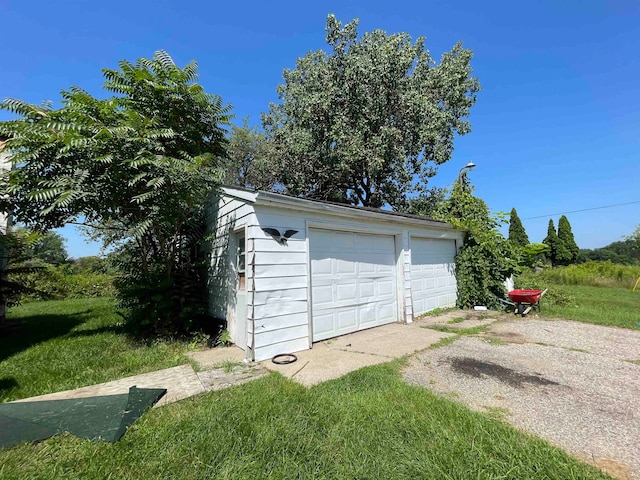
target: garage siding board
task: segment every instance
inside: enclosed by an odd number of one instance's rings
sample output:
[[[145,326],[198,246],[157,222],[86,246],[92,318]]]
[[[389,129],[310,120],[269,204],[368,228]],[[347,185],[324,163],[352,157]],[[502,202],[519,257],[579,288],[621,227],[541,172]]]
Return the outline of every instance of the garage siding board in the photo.
[[[229,243],[230,237],[236,229],[251,221],[254,214],[253,208],[241,201],[224,197],[214,205],[210,205],[209,210],[210,220],[213,224],[214,240],[211,246],[210,258],[209,293],[208,311],[216,318],[228,319],[230,305],[233,303],[232,299],[235,295],[235,275],[229,250]]]
[[[252,237],[255,248],[251,261],[253,266],[254,286],[251,307],[253,314],[255,329],[254,339],[255,359],[259,361],[269,358],[278,353],[300,351],[300,344],[309,349],[308,288],[308,267],[307,244],[305,233],[306,224],[304,216],[296,212],[285,212],[265,206],[256,205],[256,222],[247,227],[248,235]],[[284,233],[288,230],[296,230],[294,234],[289,236],[287,242],[281,243],[263,229],[272,228]]]
[[[456,301],[457,289],[455,274],[455,262],[456,248],[454,240],[417,238],[411,237],[411,280],[414,315],[419,315],[434,309],[451,307],[455,306]]]
[[[395,322],[397,318],[396,264],[395,243],[394,236],[366,234],[318,229],[309,229],[311,274],[313,342],[318,341],[372,327]]]

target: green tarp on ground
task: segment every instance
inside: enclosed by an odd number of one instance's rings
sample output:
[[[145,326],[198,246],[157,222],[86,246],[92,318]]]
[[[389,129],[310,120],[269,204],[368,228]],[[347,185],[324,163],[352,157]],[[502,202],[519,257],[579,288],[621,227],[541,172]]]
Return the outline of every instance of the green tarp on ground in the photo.
[[[156,403],[166,393],[166,389],[146,389],[133,386],[125,394],[58,400],[0,403],[0,448],[7,448],[21,443],[42,440],[63,432],[69,432],[79,437],[110,442],[115,442],[123,436],[127,427],[133,424],[145,410]]]

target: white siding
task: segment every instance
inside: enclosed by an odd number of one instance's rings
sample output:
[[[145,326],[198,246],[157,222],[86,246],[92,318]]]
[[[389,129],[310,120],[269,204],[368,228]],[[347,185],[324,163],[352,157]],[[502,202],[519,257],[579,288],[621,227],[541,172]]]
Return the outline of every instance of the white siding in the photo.
[[[255,349],[256,360],[268,359],[277,354],[297,351],[309,347],[308,296],[308,271],[305,221],[303,217],[283,214],[277,210],[268,207],[256,206],[256,222],[247,229],[254,240],[255,254],[253,261],[255,265],[255,290],[252,307],[255,321]],[[282,234],[288,230],[298,230],[282,245],[262,228],[274,228]]]
[[[237,278],[235,268],[235,256],[230,250],[233,241],[232,236],[241,229],[255,217],[253,206],[245,202],[229,197],[213,197],[209,213],[209,223],[212,227],[209,233],[212,237],[210,249],[210,267],[208,279],[208,288],[209,298],[208,307],[209,313],[216,318],[224,320],[229,324],[234,323]],[[250,338],[253,327],[250,319],[243,318],[238,321],[247,322],[247,357],[252,358]],[[247,295],[250,295],[250,289],[251,281],[249,273],[249,265],[247,265]],[[232,341],[240,343],[240,339],[234,338],[234,329],[228,327]],[[247,238],[247,250],[250,243]]]

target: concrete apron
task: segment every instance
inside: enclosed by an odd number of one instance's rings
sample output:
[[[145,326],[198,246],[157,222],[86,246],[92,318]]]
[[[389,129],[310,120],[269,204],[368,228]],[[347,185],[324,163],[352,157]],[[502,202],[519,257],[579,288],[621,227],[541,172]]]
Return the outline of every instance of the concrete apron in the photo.
[[[131,386],[136,386],[140,388],[162,388],[167,389],[167,393],[154,407],[162,406],[209,391],[216,390],[243,383],[265,375],[265,370],[256,365],[244,365],[240,363],[245,357],[244,351],[236,347],[212,349],[200,352],[190,352],[187,356],[196,361],[201,367],[210,369],[197,372],[189,365],[183,365],[139,375],[132,376],[100,384],[18,400],[15,402],[54,400],[121,394],[128,392]],[[227,369],[217,368],[226,362],[238,363],[238,368]]]
[[[276,365],[269,360],[254,364],[242,364],[246,353],[238,347],[217,348],[186,354],[203,369],[197,372],[188,364],[95,385],[23,399],[16,402],[69,399],[126,393],[134,385],[140,388],[167,388],[167,393],[155,406],[162,406],[206,392],[241,384],[265,376],[266,369],[275,371],[306,386],[337,378],[363,367],[382,363],[423,350],[451,334],[420,327],[424,322],[408,324],[390,324],[315,343],[312,349],[295,353],[299,360],[290,365]],[[218,368],[228,362],[227,368]]]
[[[422,328],[423,323],[419,322],[407,324],[394,323],[315,343],[312,349],[294,353],[299,360],[289,365],[278,365],[269,360],[259,362],[266,368],[279,373],[304,385],[309,386],[339,377],[363,367],[382,363],[426,349],[431,345],[453,334]]]

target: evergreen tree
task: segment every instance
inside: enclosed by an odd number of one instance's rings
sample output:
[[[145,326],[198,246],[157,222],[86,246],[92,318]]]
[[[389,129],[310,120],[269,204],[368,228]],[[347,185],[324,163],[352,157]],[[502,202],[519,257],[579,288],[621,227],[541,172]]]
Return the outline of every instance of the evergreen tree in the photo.
[[[550,259],[553,266],[564,265],[571,264],[572,254],[563,241],[561,241],[556,232],[552,218],[549,222],[547,236],[542,242],[550,247]]]
[[[578,260],[579,250],[574,238],[570,224],[566,216],[564,215],[560,217],[558,225],[558,238],[559,242],[566,250],[568,254],[561,262],[558,258],[560,264],[566,265],[574,263]],[[566,264],[563,260],[567,259]]]
[[[549,221],[547,235],[543,241],[543,244],[549,245],[549,258],[553,266],[557,266],[557,253],[558,243],[559,243],[554,224],[552,218]]]
[[[509,233],[508,240],[514,244],[521,246],[525,246],[529,244],[529,239],[519,217],[515,208],[512,208],[510,216]]]

